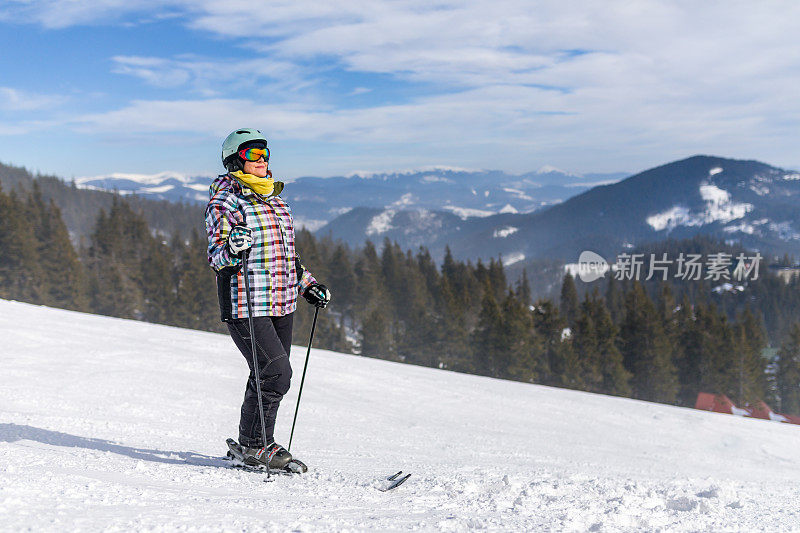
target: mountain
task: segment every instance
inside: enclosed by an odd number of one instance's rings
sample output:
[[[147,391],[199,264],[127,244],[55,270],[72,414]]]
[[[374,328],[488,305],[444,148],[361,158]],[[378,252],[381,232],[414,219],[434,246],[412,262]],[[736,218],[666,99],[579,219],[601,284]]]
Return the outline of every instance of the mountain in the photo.
[[[544,167],[538,171],[519,175],[513,175],[498,171],[475,171],[442,167],[429,168],[391,173],[362,173],[328,178],[300,177],[288,183],[283,196],[289,201],[298,224],[313,230],[356,207],[435,210],[449,212],[463,219],[470,217],[483,217],[498,213],[528,213],[559,202],[586,190],[597,184],[617,180],[623,177],[624,173],[574,175],[551,167]],[[79,178],[75,180],[77,187],[96,190],[115,190],[124,195],[135,194],[140,197],[174,201],[205,203],[211,177],[192,177],[173,172],[151,175],[124,174],[118,173],[105,176]]]
[[[423,217],[402,216],[409,220],[436,220],[441,229],[428,236],[427,245],[435,257],[442,258],[444,246],[449,246],[456,257],[465,258],[487,258],[502,255],[507,265],[544,257],[575,261],[582,250],[592,250],[608,257],[642,243],[662,240],[668,237],[679,239],[701,234],[741,243],[748,248],[780,254],[800,252],[800,174],[755,161],[736,160],[710,156],[695,156],[647,170],[616,183],[599,185],[563,202],[535,212],[523,214],[506,213],[480,218],[469,218],[455,225],[441,213],[428,213]],[[368,238],[379,241],[384,237],[377,228],[389,228],[384,234],[408,246],[414,245],[425,230],[422,226],[402,226],[393,222],[400,214],[393,208],[370,213],[373,218],[342,215],[318,232],[356,244]],[[384,225],[373,223],[380,218]]]
[[[516,531],[708,531],[712,530],[787,531],[796,528],[797,426],[633,400],[468,375],[313,349],[291,450],[310,465],[310,472],[299,477],[281,477],[265,484],[263,475],[226,468],[224,438],[236,435],[242,391],[248,369],[229,336],[78,313],[0,300],[0,330],[4,352],[0,431],[0,506],[7,531],[124,530],[253,530],[460,531],[476,529]],[[299,375],[282,403],[276,428],[278,441],[286,444],[297,398]],[[381,479],[399,470],[413,474],[405,484],[389,494],[377,491]],[[291,357],[294,368],[301,369],[305,351],[296,345]]]
[[[94,230],[98,216],[101,211],[109,212],[115,199],[115,194],[98,187],[87,187],[79,188],[76,183],[67,183],[59,177],[42,175],[35,176],[25,169],[0,163],[0,186],[5,192],[16,191],[26,195],[36,181],[46,202],[53,201],[59,208],[74,244],[81,244]],[[189,237],[194,230],[204,234],[203,206],[197,203],[176,202],[152,196],[129,195],[126,200],[136,211],[141,212],[153,231],[167,238],[176,235],[185,239]]]
[[[135,194],[140,197],[159,200],[165,200],[173,202],[204,203],[208,202],[208,191],[211,179],[207,177],[198,177],[188,176],[175,172],[164,172],[152,175],[115,173],[105,176],[75,178],[75,183],[78,188],[94,190],[115,191],[123,195]]]

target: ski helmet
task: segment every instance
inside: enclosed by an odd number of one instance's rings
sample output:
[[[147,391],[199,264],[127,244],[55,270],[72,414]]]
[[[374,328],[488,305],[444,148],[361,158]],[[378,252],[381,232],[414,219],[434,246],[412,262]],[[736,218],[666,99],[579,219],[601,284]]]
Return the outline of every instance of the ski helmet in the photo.
[[[243,170],[243,163],[238,156],[238,152],[243,149],[250,147],[267,148],[267,139],[259,130],[250,128],[242,128],[236,130],[227,136],[222,145],[222,160],[223,164],[228,171]]]

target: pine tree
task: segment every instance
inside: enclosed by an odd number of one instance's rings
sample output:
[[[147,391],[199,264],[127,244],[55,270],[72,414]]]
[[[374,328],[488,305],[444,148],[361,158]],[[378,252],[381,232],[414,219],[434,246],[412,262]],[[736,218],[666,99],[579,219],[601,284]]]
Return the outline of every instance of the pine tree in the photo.
[[[677,397],[678,387],[675,367],[672,358],[672,350],[665,333],[655,305],[645,292],[641,283],[636,282],[626,296],[626,311],[620,332],[621,350],[626,368],[632,375],[631,385],[634,397],[641,399],[666,403],[673,403]]]
[[[778,354],[778,367],[776,373],[776,379],[780,401],[780,411],[787,414],[800,415],[800,323],[796,323],[792,328],[786,341],[782,344]]]
[[[688,294],[684,294],[679,308],[675,316],[675,343],[674,360],[678,375],[679,387],[678,400],[680,405],[689,406],[694,406],[698,393],[703,392],[701,384],[702,380],[701,369],[704,365],[704,360],[710,357],[706,343],[704,333],[697,321],[695,314],[695,310],[690,301]],[[698,308],[702,314],[702,307]]]
[[[501,260],[492,258],[490,261],[487,274],[490,286],[493,291],[495,297],[498,302],[502,300],[507,289],[507,283]]]
[[[169,247],[153,238],[148,238],[144,245],[144,256],[140,267],[141,273],[139,277],[143,300],[143,319],[150,322],[166,324],[175,324],[174,310],[177,290],[172,255],[173,248]],[[177,247],[178,242],[172,244]]]
[[[350,258],[350,252],[343,244],[339,244],[335,248],[328,267],[329,275],[325,282],[332,292],[336,294],[336,309],[340,316],[340,327],[344,328],[349,318],[352,319],[353,309],[357,302],[356,298],[360,295],[357,290],[357,283],[355,273]]]
[[[602,379],[600,366],[601,360],[599,350],[599,342],[594,319],[593,305],[588,294],[587,294],[578,311],[573,332],[573,347],[578,359],[578,375],[571,378],[584,390],[596,392],[600,390]]]
[[[593,313],[597,342],[597,348],[600,359],[600,372],[602,377],[601,386],[598,392],[621,396],[627,396],[631,394],[630,382],[632,375],[625,369],[622,355],[617,346],[617,341],[619,330],[612,321],[610,313],[606,308],[602,300],[597,297],[593,301]]]
[[[389,304],[389,297],[382,270],[381,259],[372,243],[368,240],[361,252],[361,256],[356,262],[355,269],[363,294],[369,297],[368,301],[358,307],[357,319],[360,324],[359,341],[361,355],[397,360],[393,332],[391,326],[393,311]]]
[[[551,300],[538,300],[534,305],[533,317],[535,330],[542,339],[544,352],[543,372],[541,374],[541,382],[548,385],[575,388],[580,388],[581,384],[578,380],[580,376],[580,364],[573,346],[572,342],[566,333],[566,323]]]
[[[475,363],[479,374],[498,377],[504,370],[503,352],[505,348],[505,342],[501,310],[487,279],[487,284],[477,326],[472,336],[472,343]]]
[[[360,349],[361,355],[388,359],[395,359],[394,354],[393,338],[389,326],[389,322],[385,308],[381,306],[376,306],[371,313],[368,314],[362,319]]]
[[[530,284],[527,275],[526,269],[523,269],[521,277],[518,281],[517,286],[515,290],[515,294],[517,298],[521,303],[527,307],[530,305],[531,293]]]
[[[755,317],[749,305],[740,316],[739,321],[735,328],[736,339],[737,369],[738,387],[736,399],[740,405],[751,404],[765,398],[767,388],[766,379],[766,360],[761,354],[766,345],[766,335],[761,321]]]
[[[38,253],[39,249],[34,226],[30,222],[28,209],[13,194],[7,195],[0,189],[0,251],[0,296],[7,298],[36,303],[41,303],[43,289],[41,282],[42,277]]]
[[[612,319],[615,324],[620,324],[624,316],[624,293],[620,282],[616,280],[613,276],[609,277],[607,285],[605,298],[606,304]]]
[[[570,273],[566,273],[562,282],[559,311],[569,327],[574,327],[579,310],[579,302],[574,279]]]
[[[474,355],[471,349],[468,319],[469,308],[463,305],[462,300],[455,292],[448,271],[443,268],[440,289],[441,296],[436,302],[436,308],[439,315],[437,321],[438,328],[437,343],[440,354],[440,367],[473,374],[476,370]]]
[[[506,333],[508,350],[509,354],[506,373],[509,378],[532,383],[538,382],[547,372],[545,357],[544,339],[538,335],[534,326],[533,316],[526,302],[520,299],[516,293],[509,291],[502,308],[504,326]]]
[[[42,204],[42,215],[37,226],[39,233],[38,238],[40,245],[39,254],[43,280],[43,304],[68,309],[83,311],[88,308],[88,303],[86,277],[83,266],[74,247],[70,241],[69,235],[59,209],[52,200],[45,208]],[[39,192],[35,188],[34,195]],[[35,202],[40,206],[38,198]]]
[[[215,274],[208,264],[207,257],[207,239],[195,230],[191,235],[189,242],[182,250],[177,273],[177,289],[174,312],[172,313],[175,324],[184,327],[216,331],[228,331],[222,324],[218,304]]]
[[[134,212],[126,202],[116,196],[108,215],[101,209],[90,242],[90,248],[86,253],[88,264],[88,270],[92,276],[89,289],[90,297],[90,307],[93,312],[124,318],[142,319],[145,315],[145,299],[143,295],[143,266],[146,256],[146,248],[152,241],[147,224],[141,215]]]
[[[580,360],[581,381],[585,390],[595,392],[626,396],[630,394],[630,373],[624,368],[622,356],[617,346],[618,329],[613,323],[603,300],[596,290],[589,297],[588,293],[582,304],[576,325],[576,331],[574,337],[574,349]]]

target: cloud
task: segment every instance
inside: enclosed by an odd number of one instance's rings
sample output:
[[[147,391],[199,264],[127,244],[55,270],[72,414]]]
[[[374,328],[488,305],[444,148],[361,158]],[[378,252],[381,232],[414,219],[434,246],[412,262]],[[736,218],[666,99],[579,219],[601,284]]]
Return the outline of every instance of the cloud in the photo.
[[[704,151],[786,159],[793,153],[800,107],[794,93],[800,79],[800,47],[796,47],[796,20],[800,19],[800,3],[792,1],[754,2],[739,0],[696,3],[685,0],[610,0],[606,2],[552,2],[521,0],[410,0],[328,3],[305,0],[268,2],[255,9],[251,0],[210,1],[101,0],[88,4],[66,0],[11,2],[12,8],[47,27],[105,23],[106,19],[133,21],[183,14],[174,20],[240,48],[244,57],[220,59],[189,55],[162,57],[129,55],[113,57],[113,72],[138,78],[148,85],[175,90],[175,100],[137,101],[113,110],[73,119],[72,127],[103,131],[128,124],[141,133],[202,131],[221,136],[241,121],[265,125],[277,135],[309,141],[346,141],[371,146],[381,143],[424,142],[457,160],[471,148],[522,160],[522,154],[573,168],[600,170],[599,161],[642,156],[658,162],[674,153]],[[367,108],[351,109],[349,96],[382,89],[369,84],[370,74],[401,82],[415,89]],[[352,74],[358,79],[341,92],[327,91],[322,78]],[[471,159],[470,165],[484,167],[492,165]],[[318,88],[310,98],[308,88]]]
[[[54,107],[64,102],[66,98],[62,96],[36,94],[7,87],[0,87],[0,110],[16,112],[25,112],[42,110]]]
[[[186,11],[191,10],[192,1],[175,2],[154,0],[94,0],[90,2],[71,0],[7,0],[0,10],[0,19],[12,22],[35,22],[46,28],[57,29],[80,25],[98,25],[119,21],[132,14],[157,12],[159,17],[166,17],[171,7]]]
[[[274,92],[295,90],[313,84],[313,74],[288,61],[278,61],[267,58],[244,59],[238,58],[212,59],[191,55],[181,55],[171,58],[132,56],[116,56],[112,58],[114,65],[111,72],[136,77],[153,86],[163,88],[175,88],[187,86],[192,90],[207,96],[218,96],[235,87],[238,91],[249,90],[270,91]]]

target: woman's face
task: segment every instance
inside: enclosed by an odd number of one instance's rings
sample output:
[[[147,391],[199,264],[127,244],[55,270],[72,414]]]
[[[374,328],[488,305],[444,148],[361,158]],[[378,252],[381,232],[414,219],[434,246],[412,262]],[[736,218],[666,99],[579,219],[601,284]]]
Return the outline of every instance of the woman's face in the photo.
[[[267,176],[268,168],[268,164],[263,157],[256,161],[245,161],[243,168],[244,173],[253,175],[262,178]]]

